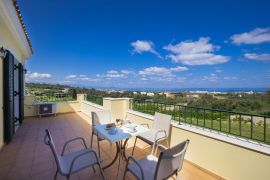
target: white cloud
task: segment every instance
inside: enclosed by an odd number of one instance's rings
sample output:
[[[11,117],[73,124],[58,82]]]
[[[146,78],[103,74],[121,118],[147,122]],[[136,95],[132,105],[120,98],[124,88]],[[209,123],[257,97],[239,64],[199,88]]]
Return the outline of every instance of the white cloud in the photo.
[[[140,71],[139,70],[139,75],[148,76],[158,76],[169,77],[176,76],[172,73],[176,72],[180,72],[188,70],[188,68],[186,67],[178,66],[174,68],[157,67],[152,67],[146,68]]]
[[[138,40],[136,41],[131,43],[131,45],[133,48],[132,53],[136,53],[141,54],[145,52],[149,52],[154,54],[160,58],[162,58],[158,52],[154,49],[154,43],[152,41],[148,41]]]
[[[206,81],[208,81],[215,82],[219,80],[219,77],[215,74],[211,74],[206,76],[205,77],[204,75],[202,79]]]
[[[255,29],[249,32],[247,32],[239,34],[235,34],[230,37],[231,41],[235,44],[239,45],[244,44],[258,44],[266,42],[270,42],[270,28],[255,28]]]
[[[178,77],[174,79],[176,80],[174,81],[179,82],[185,82],[186,81],[186,77]]]
[[[220,73],[224,71],[220,69],[216,69],[215,72]]]
[[[66,75],[65,79],[73,79],[77,78],[77,75],[72,74],[67,76]]]
[[[143,81],[147,81],[148,79],[144,77],[142,77],[141,80]]]
[[[270,61],[270,54],[265,53],[263,54],[251,53],[247,53],[243,55],[245,56],[244,57],[250,60],[267,61]]]
[[[36,79],[47,79],[52,77],[52,75],[47,73],[41,73],[35,72],[33,73],[29,72],[28,74],[27,72],[27,76],[26,74],[27,78]]]
[[[114,70],[110,70],[108,71],[104,74],[97,74],[96,77],[111,79],[114,79],[127,78],[132,74],[134,74],[134,72],[133,71],[125,70],[118,71]]]
[[[79,80],[92,82],[96,82],[100,81],[100,79],[87,77],[81,77],[77,79]]]
[[[101,80],[97,78],[93,78],[86,76],[88,75],[79,75],[71,74],[69,75],[68,75],[64,78],[67,79],[63,82],[68,83],[77,83],[81,81],[97,82]]]
[[[128,74],[133,74],[134,72],[133,71],[125,70],[121,70],[121,73],[123,74],[130,75]]]
[[[180,66],[178,66],[174,68],[170,68],[171,71],[174,72],[180,72],[188,70],[188,68],[186,67]]]
[[[214,51],[219,49],[221,48],[210,43],[209,44],[210,38],[201,37],[198,41],[184,41],[179,43],[175,45],[170,44],[164,47],[164,49],[169,51],[172,53],[166,56],[166,57],[171,59],[173,62],[177,63],[181,63],[187,65],[209,65],[225,63],[225,62],[229,61],[229,57],[221,55],[218,55],[214,54]]]
[[[227,80],[237,80],[238,78],[234,76],[230,77],[225,77],[222,79]]]

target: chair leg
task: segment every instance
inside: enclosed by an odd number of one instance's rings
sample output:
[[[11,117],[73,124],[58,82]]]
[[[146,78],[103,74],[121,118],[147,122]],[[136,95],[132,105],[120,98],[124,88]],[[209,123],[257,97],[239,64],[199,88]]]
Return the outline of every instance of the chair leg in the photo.
[[[128,163],[127,161],[126,165],[123,177],[123,180],[125,180],[126,175],[128,170],[127,167],[128,167]]]
[[[90,146],[92,149],[93,137],[94,133],[92,133]]]
[[[156,153],[156,144],[155,142],[152,146],[151,155],[155,155],[153,154]]]
[[[133,156],[136,144],[137,138],[137,136],[136,136],[134,144],[132,151],[132,154],[131,155]]]
[[[58,169],[57,169],[54,176],[54,180],[56,180],[58,172]]]
[[[67,180],[71,179],[70,178],[70,175],[66,176]]]
[[[104,180],[106,179],[102,168],[101,167],[100,163],[98,163],[99,168],[102,176]]]
[[[179,175],[177,171],[176,174],[176,178],[174,179],[179,180]]]
[[[97,136],[98,146],[98,152],[99,160],[101,156],[100,149],[100,145],[99,138]]]

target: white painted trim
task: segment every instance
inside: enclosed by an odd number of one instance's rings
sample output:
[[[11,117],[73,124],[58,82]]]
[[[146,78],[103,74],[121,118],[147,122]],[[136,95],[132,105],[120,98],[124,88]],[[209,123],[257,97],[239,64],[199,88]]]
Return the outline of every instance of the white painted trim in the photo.
[[[115,101],[122,100],[129,100],[133,98],[102,98],[105,100]]]
[[[87,101],[82,101],[82,103],[92,106],[99,109],[104,110],[104,107],[100,105]]]
[[[234,145],[242,147],[251,150],[269,155],[270,155],[270,146],[266,144],[255,141],[248,139],[231,135],[213,130],[192,125],[183,123],[179,124],[179,122],[175,120],[172,120],[172,126],[188,131],[198,134],[215,139],[221,141]],[[130,110],[126,113],[128,113],[145,118],[151,120],[153,120],[154,116],[153,116],[143,113],[136,111]]]
[[[12,0],[1,0],[0,3],[0,17],[6,25],[16,42],[17,42],[18,46],[22,53],[22,59],[17,56],[16,55],[13,50],[12,47],[4,47],[12,52],[16,58],[17,59],[21,62],[23,62],[23,60],[29,59],[32,53],[30,47],[26,38],[22,27],[17,15],[17,13],[13,4]]]

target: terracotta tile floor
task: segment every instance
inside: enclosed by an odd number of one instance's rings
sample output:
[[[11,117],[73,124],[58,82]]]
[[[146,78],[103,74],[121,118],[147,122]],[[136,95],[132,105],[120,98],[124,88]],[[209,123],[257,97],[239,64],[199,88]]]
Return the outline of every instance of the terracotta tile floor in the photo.
[[[46,180],[53,179],[53,177],[56,167],[52,154],[48,146],[44,145],[43,141],[45,133],[44,129],[48,128],[51,132],[55,142],[59,154],[62,149],[64,142],[72,138],[79,136],[84,137],[89,147],[91,130],[89,122],[80,116],[80,114],[71,113],[61,115],[39,118],[29,118],[25,119],[22,125],[16,133],[11,143],[5,146],[0,152],[0,180],[4,179],[25,180],[29,179]],[[180,174],[180,179],[201,179],[215,179],[215,178],[189,163],[185,162],[182,170]],[[115,146],[105,141],[101,142],[101,153],[102,165],[107,164],[113,157],[115,153]],[[94,175],[92,168],[88,168],[78,173],[72,175],[71,179],[81,180],[86,179],[102,179],[99,170]],[[138,147],[135,151],[135,156],[139,159],[148,154],[152,148],[142,142],[138,141]],[[110,180],[116,179],[117,173],[117,163],[105,170],[105,176]],[[81,143],[75,143],[67,147],[67,151],[73,151],[82,147]],[[120,176],[122,180],[125,164],[123,160],[120,167]],[[131,151],[133,143],[131,138],[128,144],[127,153],[129,155]],[[97,151],[96,140],[93,143],[93,148]],[[126,179],[134,179],[129,173]],[[58,175],[57,179],[65,179],[65,177]]]

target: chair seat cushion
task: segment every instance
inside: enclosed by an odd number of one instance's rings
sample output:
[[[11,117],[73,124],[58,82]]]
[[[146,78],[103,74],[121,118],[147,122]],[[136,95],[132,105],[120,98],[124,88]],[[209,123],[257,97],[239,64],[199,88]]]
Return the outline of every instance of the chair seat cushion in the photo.
[[[156,140],[155,137],[157,131],[153,130],[149,130],[151,131],[148,131],[139,135],[138,138],[139,138],[146,142],[150,144],[154,144],[155,140]],[[158,133],[157,135],[157,139],[162,138],[166,137],[165,136],[164,133]]]
[[[152,155],[147,156],[147,157],[140,160],[138,160],[138,162],[143,170],[144,176],[146,180],[153,180],[154,178],[156,168],[158,160],[158,158]],[[139,179],[143,179],[142,178],[139,167],[134,163],[130,163],[128,166],[128,170]]]
[[[84,153],[88,152],[90,153],[88,153],[81,156],[76,159],[73,165],[73,167],[71,173],[73,173],[90,166],[97,163],[97,160],[93,152],[90,152],[89,149],[85,149],[69,153],[62,156],[58,156],[60,165],[60,173],[63,175],[68,175],[71,165],[73,159],[77,156]]]

